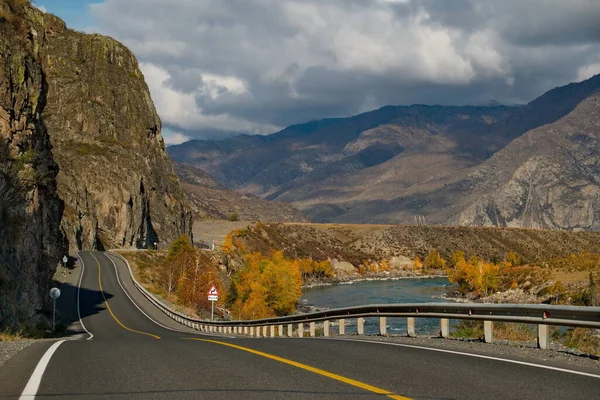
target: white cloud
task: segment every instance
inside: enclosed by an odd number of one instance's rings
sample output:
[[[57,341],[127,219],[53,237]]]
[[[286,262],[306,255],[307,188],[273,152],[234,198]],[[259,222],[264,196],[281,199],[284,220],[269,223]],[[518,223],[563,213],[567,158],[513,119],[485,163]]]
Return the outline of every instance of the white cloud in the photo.
[[[600,63],[593,63],[595,64],[590,64],[580,68],[578,71],[577,78],[578,81],[582,81],[590,78],[598,74],[600,74]]]
[[[175,145],[183,143],[189,141],[191,138],[181,133],[175,132],[171,132],[167,130],[165,130],[164,132],[163,130],[163,135],[166,145]]]
[[[47,10],[45,6],[41,5],[37,5],[33,3],[32,4],[32,5],[41,11],[45,13],[47,13]]]
[[[267,133],[286,125],[312,119],[353,114],[368,107],[377,107],[387,104],[435,103],[440,104],[486,103],[491,100],[527,102],[552,87],[567,83],[574,76],[588,76],[595,67],[593,58],[600,50],[600,2],[585,0],[560,1],[476,0],[437,1],[431,0],[261,0],[245,1],[223,0],[105,0],[90,7],[99,30],[120,40],[130,47],[140,60],[160,116],[166,124],[189,135],[208,130]]]

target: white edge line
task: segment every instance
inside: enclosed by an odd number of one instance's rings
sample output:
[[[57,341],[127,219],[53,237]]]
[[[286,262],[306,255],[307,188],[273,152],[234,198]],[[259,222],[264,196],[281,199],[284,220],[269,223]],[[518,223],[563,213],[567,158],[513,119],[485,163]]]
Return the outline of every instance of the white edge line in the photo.
[[[30,399],[35,398],[41,382],[44,373],[49,363],[52,356],[57,349],[65,340],[61,340],[54,343],[44,354],[38,363],[26,385],[19,399],[20,400]]]
[[[516,364],[539,368],[568,373],[600,379],[600,375],[573,370],[550,366],[503,358],[483,355],[443,349],[433,348],[421,346],[398,343],[365,340],[334,338],[320,338],[316,340],[328,340],[343,341],[367,343],[386,345],[411,348],[425,350],[434,351],[452,354],[479,358]]]
[[[109,250],[106,254],[107,258],[111,261],[115,269],[115,273],[120,287],[129,299],[138,310],[151,321],[157,325],[165,329],[176,332],[186,334],[190,334],[202,336],[220,337],[231,338],[236,338],[234,337],[225,336],[219,335],[214,335],[209,333],[193,332],[188,332],[168,327],[159,323],[144,312],[130,296],[127,291],[123,286],[120,281],[118,271],[115,263],[111,256],[112,254]],[[132,272],[128,265],[130,273]],[[127,262],[126,258],[124,262]],[[134,279],[132,275],[132,280]]]
[[[107,255],[107,258],[110,260],[114,267],[116,276],[118,283],[122,290],[124,292],[131,302],[144,316],[157,325],[163,328],[168,330],[183,333],[187,333],[182,331],[171,328],[161,324],[152,318],[141,309],[137,304],[131,297],[122,284],[120,280],[116,264],[110,255]]]
[[[76,255],[79,259],[81,263],[81,267],[82,267],[79,281],[78,285],[77,298],[77,311],[80,324],[89,336],[86,340],[90,340],[92,339],[94,335],[92,333],[88,331],[83,322],[81,317],[80,310],[80,293],[82,280],[85,268],[84,266],[84,262],[78,251]]]

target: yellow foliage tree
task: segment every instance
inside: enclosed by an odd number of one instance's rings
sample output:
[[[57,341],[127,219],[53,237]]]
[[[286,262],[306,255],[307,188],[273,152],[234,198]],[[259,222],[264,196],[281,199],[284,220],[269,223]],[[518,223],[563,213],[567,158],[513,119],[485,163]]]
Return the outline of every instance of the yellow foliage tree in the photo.
[[[232,316],[241,319],[254,319],[285,315],[294,312],[298,300],[301,294],[302,281],[301,276],[301,267],[298,261],[286,259],[280,250],[267,257],[259,253],[247,254],[244,258],[244,266],[234,277],[228,297],[228,301],[231,305]]]
[[[423,264],[420,258],[421,257],[416,256],[414,260],[413,267],[413,272],[418,272],[423,269]]]
[[[449,282],[459,284],[461,292],[473,292],[477,294],[488,294],[493,291],[497,290],[500,280],[500,267],[495,264],[486,262],[480,258],[475,256],[471,257],[467,262],[462,254],[457,254],[452,260],[454,264],[446,269]]]
[[[428,254],[425,260],[425,268],[430,269],[442,269],[446,267],[446,259],[442,258],[440,254],[437,250],[433,249],[428,253]]]

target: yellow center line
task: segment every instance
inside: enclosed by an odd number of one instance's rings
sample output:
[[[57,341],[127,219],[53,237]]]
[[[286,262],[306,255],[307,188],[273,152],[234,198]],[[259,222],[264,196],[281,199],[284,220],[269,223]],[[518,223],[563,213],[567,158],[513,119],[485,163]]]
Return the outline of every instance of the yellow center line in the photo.
[[[229,343],[214,340],[195,338],[181,338],[184,340],[193,340],[218,344],[244,351],[287,364],[299,368],[348,384],[377,394],[384,395],[390,398],[400,400],[411,400],[411,399],[371,385],[358,381],[333,373],[301,363],[277,356],[241,346]]]
[[[99,287],[107,309],[114,320],[124,329],[131,332],[140,334],[152,337],[156,339],[160,339],[160,336],[155,335],[150,333],[140,331],[132,329],[123,324],[116,316],[109,305],[104,293],[101,280],[101,266],[99,261],[91,252],[90,255],[94,258],[98,265],[98,277]]]

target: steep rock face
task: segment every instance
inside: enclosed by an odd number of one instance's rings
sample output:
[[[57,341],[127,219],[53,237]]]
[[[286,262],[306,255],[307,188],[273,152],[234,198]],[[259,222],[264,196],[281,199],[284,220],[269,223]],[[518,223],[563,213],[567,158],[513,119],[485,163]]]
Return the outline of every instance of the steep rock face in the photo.
[[[59,195],[65,204],[62,226],[72,250],[85,248],[146,247],[156,242],[166,245],[183,232],[191,235],[191,213],[186,204],[185,197],[167,154],[161,134],[161,124],[136,59],[128,49],[113,39],[97,35],[89,35],[69,30],[60,19],[29,7],[27,14],[33,28],[37,31],[35,47],[39,49],[48,86],[47,105],[42,114],[50,136],[59,172],[57,179]]]
[[[34,323],[44,319],[44,312],[49,310],[49,299],[47,294],[57,262],[65,250],[65,241],[60,229],[62,203],[56,193],[56,182],[57,166],[53,159],[48,135],[41,115],[46,103],[47,87],[43,70],[30,32],[18,19],[19,8],[14,9],[4,2],[0,2],[0,69],[0,331],[8,327],[17,329],[25,323]]]
[[[600,89],[579,104],[572,112],[557,122],[537,128],[515,140],[470,174],[467,180],[462,183],[464,188],[472,193],[468,196],[470,203],[454,222],[463,225],[513,226],[533,228],[582,229],[600,230]]]

